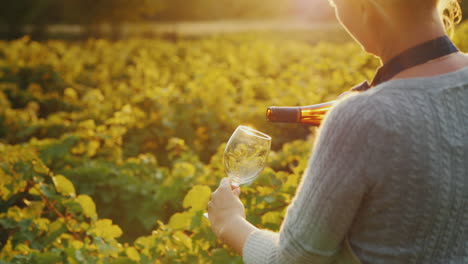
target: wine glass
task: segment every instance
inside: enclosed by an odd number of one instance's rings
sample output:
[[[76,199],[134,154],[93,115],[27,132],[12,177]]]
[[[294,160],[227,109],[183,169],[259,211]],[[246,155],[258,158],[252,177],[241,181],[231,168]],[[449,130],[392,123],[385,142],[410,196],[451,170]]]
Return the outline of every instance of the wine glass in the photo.
[[[267,161],[267,157],[271,146],[271,137],[250,127],[244,126],[238,126],[230,138],[225,148],[223,158],[223,162],[226,173],[230,179],[233,186],[249,183],[256,179],[265,166]]]
[[[271,145],[271,137],[250,127],[244,126],[238,126],[230,138],[225,148],[223,158],[223,162],[226,173],[231,180],[231,184],[234,186],[249,183],[256,179],[257,177],[264,168],[266,164],[267,158]],[[208,213],[204,213],[204,217],[208,218]]]

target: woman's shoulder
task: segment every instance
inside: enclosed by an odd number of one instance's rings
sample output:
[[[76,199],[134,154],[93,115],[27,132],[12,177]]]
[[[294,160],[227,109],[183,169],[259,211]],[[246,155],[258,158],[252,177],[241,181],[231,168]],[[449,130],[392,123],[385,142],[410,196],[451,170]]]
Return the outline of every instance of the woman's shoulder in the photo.
[[[380,112],[379,107],[385,98],[379,93],[374,93],[369,90],[364,92],[350,92],[345,95],[340,97],[337,102],[332,109],[330,115],[335,116],[339,116],[343,118],[352,118],[357,116],[362,117],[366,120],[371,120],[379,117],[376,113]]]
[[[411,97],[422,96],[443,90],[450,89],[454,87],[468,87],[468,65],[442,74],[438,74],[431,76],[427,76],[399,79],[393,79],[363,92],[352,92],[339,101],[341,105],[341,108],[356,108],[360,107],[369,108],[377,108],[382,109],[386,107],[396,107],[396,101],[403,100],[411,100]]]
[[[338,100],[336,105],[332,109],[328,117],[329,121],[333,125],[338,126],[342,123],[352,122],[356,123],[355,128],[368,129],[377,129],[389,131],[394,131],[398,127],[402,128],[407,126],[397,126],[397,123],[408,123],[422,122],[423,118],[419,115],[435,110],[429,106],[442,99],[447,100],[451,98],[460,100],[459,96],[468,97],[468,66],[445,74],[429,77],[413,78],[392,80],[372,88],[363,92],[351,92]],[[402,131],[396,131],[397,134]]]
[[[339,98],[336,103],[327,115],[325,125],[332,127],[336,131],[342,131],[347,134],[355,130],[356,133],[362,133],[367,130],[380,127],[386,123],[385,106],[389,102],[384,102],[385,98],[378,94],[372,93],[365,91],[367,92],[351,92]]]
[[[332,109],[327,117],[329,125],[347,134],[353,132],[360,134],[396,133],[400,135],[401,131],[396,131],[396,127],[401,127],[395,124],[401,122],[409,122],[408,117],[403,113],[413,111],[414,106],[411,103],[411,98],[408,98],[408,91],[397,89],[377,89],[380,87],[375,87],[363,92],[351,92],[338,100],[336,105]],[[401,109],[406,107],[409,109]],[[356,131],[350,131],[351,129]]]

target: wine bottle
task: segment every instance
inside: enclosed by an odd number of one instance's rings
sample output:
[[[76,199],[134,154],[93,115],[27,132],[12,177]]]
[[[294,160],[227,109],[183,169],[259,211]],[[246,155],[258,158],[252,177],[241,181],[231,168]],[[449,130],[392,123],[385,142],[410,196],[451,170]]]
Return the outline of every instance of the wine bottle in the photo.
[[[307,124],[315,126],[319,126],[324,117],[327,112],[332,106],[336,101],[327,102],[309,106],[291,107],[280,107],[272,106],[267,108],[266,119],[271,122],[297,123]]]

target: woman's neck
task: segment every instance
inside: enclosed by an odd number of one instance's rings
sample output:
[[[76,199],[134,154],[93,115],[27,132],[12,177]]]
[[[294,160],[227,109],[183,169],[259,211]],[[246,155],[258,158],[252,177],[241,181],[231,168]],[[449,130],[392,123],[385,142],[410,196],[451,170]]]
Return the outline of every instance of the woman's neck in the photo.
[[[435,13],[432,20],[421,20],[419,24],[417,20],[410,22],[406,25],[402,25],[390,27],[387,31],[384,30],[385,34],[379,34],[384,39],[379,39],[375,54],[380,58],[383,64],[384,64],[399,54],[408,49],[417,46],[417,45],[436,38],[445,35],[445,30],[439,16]]]

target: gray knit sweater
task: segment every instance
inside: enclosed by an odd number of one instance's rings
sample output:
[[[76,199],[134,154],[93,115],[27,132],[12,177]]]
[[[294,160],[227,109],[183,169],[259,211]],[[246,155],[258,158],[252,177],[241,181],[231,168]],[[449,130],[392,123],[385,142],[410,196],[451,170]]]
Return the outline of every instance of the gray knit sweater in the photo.
[[[458,71],[434,77],[390,81],[364,92],[352,95],[340,101],[328,114],[321,128],[307,169],[279,233],[264,230],[256,231],[249,236],[243,248],[244,261],[248,264],[253,263],[333,263],[347,241],[362,263],[383,264],[409,264],[413,263],[442,264],[468,263],[468,67]]]

